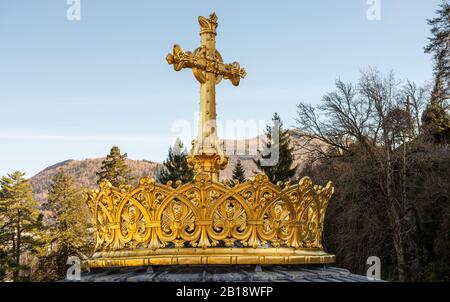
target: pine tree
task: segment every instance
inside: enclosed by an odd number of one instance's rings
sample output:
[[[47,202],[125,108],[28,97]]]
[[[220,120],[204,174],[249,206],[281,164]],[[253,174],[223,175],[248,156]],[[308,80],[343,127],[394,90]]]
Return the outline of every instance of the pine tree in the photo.
[[[241,183],[245,182],[246,178],[245,177],[245,171],[240,159],[238,159],[234,168],[232,172],[233,174],[232,178],[234,179],[232,180],[238,180],[240,184]]]
[[[437,11],[437,17],[427,21],[431,28],[432,37],[429,38],[429,43],[425,48],[425,53],[433,53],[435,82],[430,101],[422,117],[424,131],[429,133],[439,142],[446,142],[450,141],[450,116],[448,112],[448,101],[450,97],[450,36],[450,3],[446,0],[444,0]]]
[[[81,258],[93,246],[89,240],[88,228],[89,226],[89,212],[82,196],[82,191],[76,186],[72,177],[63,171],[61,171],[53,178],[47,202],[43,204],[43,209],[49,213],[46,224],[47,228],[47,242],[50,251],[42,260],[47,266],[50,262],[52,267],[47,267],[45,276],[40,276],[47,280],[57,280],[63,278],[66,271],[66,262],[69,256],[77,256]]]
[[[279,141],[272,141],[272,126],[267,125],[266,130],[266,141],[263,150],[259,152],[260,154],[260,158],[254,161],[258,168],[266,174],[271,182],[276,183],[279,181],[287,181],[296,175],[297,165],[293,166],[294,162],[293,148],[290,145],[289,131],[283,129],[283,125],[280,117],[276,112],[272,119],[275,126],[279,127]],[[272,154],[272,151],[278,152],[278,159],[276,154]],[[266,161],[270,164],[268,165],[263,163],[262,159]],[[272,159],[278,161],[271,163]]]
[[[121,154],[119,147],[113,146],[110,153],[102,163],[100,171],[96,173],[99,178],[98,183],[102,180],[105,179],[109,180],[114,187],[118,187],[122,185],[130,184],[133,179],[130,175],[130,169],[126,163],[127,153]]]
[[[429,39],[429,43],[425,48],[425,53],[433,53],[434,65],[435,83],[432,94],[432,101],[442,102],[449,99],[450,71],[450,4],[447,0],[443,0],[436,12],[438,17],[428,20],[428,23],[431,27],[431,33],[432,35]]]
[[[186,159],[187,151],[184,146],[184,145],[178,137],[173,148],[171,147],[169,148],[168,155],[167,159],[163,162],[164,168],[160,172],[158,176],[159,182],[165,184],[169,181],[173,182],[174,185],[177,180],[180,180],[184,183],[186,183],[193,180],[194,173],[192,169],[188,165]]]
[[[438,102],[436,99],[432,99],[428,105],[423,113],[422,118],[422,124],[423,132],[428,134],[434,137],[435,141],[441,143],[450,142],[450,116],[448,112],[443,108],[442,103]]]
[[[3,247],[0,247],[0,281],[5,280],[6,280],[7,275],[11,268],[15,268],[14,261],[11,256]],[[3,240],[0,240],[0,244],[3,245]],[[0,235],[1,237],[1,232]]]
[[[4,272],[12,273],[12,280],[17,281],[24,279],[21,273],[23,270],[28,269],[28,265],[22,261],[22,256],[26,253],[30,254],[38,252],[41,244],[40,235],[40,230],[42,226],[42,214],[38,211],[37,204],[32,195],[32,189],[29,180],[24,178],[24,173],[17,171],[1,178],[0,183],[0,240],[4,257],[1,257],[0,264]]]

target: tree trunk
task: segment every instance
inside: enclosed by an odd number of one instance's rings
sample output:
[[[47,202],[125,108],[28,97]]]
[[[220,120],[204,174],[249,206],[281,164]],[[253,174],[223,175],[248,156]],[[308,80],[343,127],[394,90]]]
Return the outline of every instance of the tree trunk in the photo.
[[[14,253],[14,258],[17,265],[20,266],[20,258],[21,238],[21,227],[20,223],[21,217],[21,213],[19,209],[17,212],[16,238],[15,248]],[[19,269],[15,270],[13,275],[14,277],[14,281],[18,281],[17,280],[20,274],[20,268],[17,268]]]
[[[396,252],[397,264],[398,277],[400,281],[404,281],[407,275],[406,268],[405,254],[402,242],[402,239],[399,214],[394,202],[392,191],[393,183],[392,170],[391,153],[388,146],[388,139],[385,139],[386,157],[385,171],[386,191],[386,198],[389,220],[391,225],[394,247]]]
[[[396,253],[397,265],[398,277],[400,281],[406,281],[408,274],[406,262],[406,258],[403,241],[401,229],[399,215],[398,217],[398,212],[395,208],[394,204],[390,202],[389,210],[389,214],[393,235],[392,233],[393,238],[393,242]]]

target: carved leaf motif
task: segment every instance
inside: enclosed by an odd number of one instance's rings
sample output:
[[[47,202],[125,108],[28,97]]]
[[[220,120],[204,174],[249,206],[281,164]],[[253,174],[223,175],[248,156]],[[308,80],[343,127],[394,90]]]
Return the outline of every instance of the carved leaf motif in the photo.
[[[195,217],[191,209],[190,209],[180,201],[174,200],[171,205],[166,208],[162,215],[162,228],[165,233],[172,234],[176,234],[177,239],[180,235],[180,232],[184,230],[188,232],[192,232],[195,227]]]
[[[290,221],[290,212],[286,206],[283,202],[280,201],[273,204],[268,210],[265,215],[264,222],[264,231],[267,233],[271,233],[279,231],[286,233],[288,229]]]
[[[221,204],[216,210],[213,215],[213,227],[215,231],[220,232],[226,232],[227,236],[231,236],[231,231],[234,229],[242,233],[245,229],[247,224],[247,216],[245,211],[239,203],[233,200],[228,200]]]

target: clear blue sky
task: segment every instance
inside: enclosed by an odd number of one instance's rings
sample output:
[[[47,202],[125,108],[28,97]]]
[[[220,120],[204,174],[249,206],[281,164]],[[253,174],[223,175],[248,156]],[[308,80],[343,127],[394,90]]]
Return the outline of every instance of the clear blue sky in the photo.
[[[409,78],[419,84],[432,79],[432,64],[430,56],[422,53],[430,31],[425,19],[433,17],[440,0],[381,0],[381,21],[369,21],[366,16],[368,6],[365,0],[265,1],[261,0],[155,1],[133,0],[81,0],[81,21],[68,21],[66,17],[67,0],[0,0],[0,176],[15,170],[25,171],[29,177],[50,165],[66,159],[80,159],[104,156],[115,143],[132,158],[162,161],[175,134],[171,128],[175,120],[193,121],[198,105],[198,85],[190,71],[175,72],[164,60],[175,42],[187,50],[194,50],[199,44],[197,16],[215,11],[219,18],[217,46],[226,62],[239,61],[249,74],[237,88],[224,80],[217,89],[218,120],[269,120],[275,111],[279,112],[286,125],[293,125],[297,103],[301,100],[317,104],[323,94],[333,88],[334,80],[339,77],[347,81],[357,81],[359,70],[372,64],[384,72],[393,69],[400,78]]]

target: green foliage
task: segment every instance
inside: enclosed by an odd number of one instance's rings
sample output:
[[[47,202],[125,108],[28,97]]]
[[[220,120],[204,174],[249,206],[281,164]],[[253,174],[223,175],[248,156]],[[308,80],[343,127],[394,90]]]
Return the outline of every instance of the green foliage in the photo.
[[[24,276],[23,271],[28,267],[22,263],[22,257],[25,253],[30,254],[39,252],[42,242],[40,239],[41,235],[40,231],[42,227],[42,214],[38,211],[36,203],[32,195],[32,190],[29,180],[24,178],[24,173],[17,171],[1,178],[0,183],[0,234],[1,248],[0,253],[4,254],[0,259],[0,275],[10,274],[9,278],[15,281],[23,280]]]
[[[287,181],[294,177],[298,167],[294,163],[293,147],[290,146],[289,131],[284,129],[280,116],[276,112],[272,119],[276,127],[278,127],[279,139],[278,141],[274,138],[272,142],[272,133],[276,133],[278,131],[272,131],[272,126],[267,125],[266,130],[266,140],[265,145],[262,151],[260,151],[260,158],[268,160],[273,159],[277,160],[274,165],[264,165],[261,159],[254,160],[257,167],[265,173],[273,183],[277,183],[279,181]],[[278,156],[277,156],[272,152],[278,152]]]
[[[0,249],[0,281],[2,280],[6,280],[8,276],[8,274],[10,274],[16,271],[18,266],[15,262],[11,254],[7,251],[3,249]]]
[[[64,277],[66,270],[66,262],[69,256],[77,256],[81,258],[92,248],[92,242],[89,241],[89,234],[88,232],[90,216],[88,209],[83,199],[81,190],[76,186],[72,177],[63,171],[62,171],[53,178],[51,187],[49,191],[48,201],[41,206],[48,214],[46,222],[46,240],[49,247],[49,252],[40,259],[41,272],[46,272],[35,278],[42,278],[45,280],[57,280]]]
[[[450,4],[447,0],[443,0],[436,12],[437,16],[435,18],[428,20],[428,24],[431,26],[431,36],[429,39],[429,43],[425,48],[425,53],[433,53],[434,65],[435,83],[432,95],[432,101],[443,102],[449,98],[450,61]]]
[[[436,100],[432,100],[427,106],[422,116],[422,125],[424,132],[432,136],[438,142],[450,142],[450,115],[445,109],[442,102]]]
[[[127,154],[121,154],[119,147],[113,146],[110,152],[102,163],[101,170],[97,172],[98,180],[98,184],[101,180],[105,179],[109,180],[114,187],[118,187],[122,185],[130,184],[133,179],[130,175],[130,170],[126,162]]]
[[[237,180],[241,183],[245,182],[246,178],[245,177],[245,171],[240,159],[238,159],[234,168],[232,172],[233,174],[232,176],[233,180]]]
[[[177,180],[180,180],[184,183],[188,182],[192,180],[194,175],[193,171],[188,165],[186,160],[187,152],[181,140],[177,138],[174,145],[174,148],[170,147],[168,153],[168,158],[163,162],[164,168],[160,172],[158,176],[159,182],[165,184],[169,181],[173,182],[174,185]]]
[[[447,0],[443,0],[436,12],[437,16],[427,21],[431,28],[431,36],[429,39],[429,43],[425,48],[425,52],[433,54],[434,64],[434,68],[435,82],[430,101],[422,117],[424,130],[433,136],[436,141],[441,142],[450,142],[450,118],[448,101],[450,97],[450,80],[450,24],[450,4]]]

